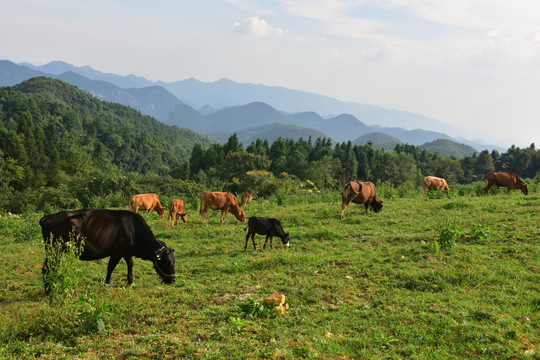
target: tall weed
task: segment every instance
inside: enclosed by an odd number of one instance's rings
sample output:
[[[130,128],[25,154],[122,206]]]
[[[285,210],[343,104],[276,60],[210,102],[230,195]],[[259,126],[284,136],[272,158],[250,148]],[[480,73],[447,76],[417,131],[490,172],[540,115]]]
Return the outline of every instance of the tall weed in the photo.
[[[84,238],[79,235],[71,232],[69,241],[65,242],[58,241],[54,241],[52,236],[45,242],[46,260],[44,267],[43,280],[50,292],[51,298],[59,302],[63,302],[72,297],[80,278],[80,271],[79,273],[80,263],[79,256],[82,254],[84,246]]]

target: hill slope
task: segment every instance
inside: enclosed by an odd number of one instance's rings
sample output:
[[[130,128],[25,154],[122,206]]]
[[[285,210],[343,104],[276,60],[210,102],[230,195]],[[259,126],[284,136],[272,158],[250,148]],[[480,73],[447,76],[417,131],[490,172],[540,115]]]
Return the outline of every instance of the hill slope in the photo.
[[[437,139],[437,140],[430,142],[424,144],[420,146],[421,148],[439,153],[446,156],[452,156],[456,158],[470,157],[477,151],[469,145],[462,144],[446,139]]]
[[[301,138],[306,140],[310,137],[314,139],[327,137],[327,135],[315,129],[305,128],[294,125],[276,123],[278,124],[267,124],[256,127],[243,129],[236,132],[239,141],[246,146],[259,138],[263,140],[267,140],[270,144],[280,137],[287,139],[292,139],[296,141]],[[223,143],[227,141],[228,139],[234,132],[223,132],[221,133],[212,133],[209,135]]]
[[[375,148],[381,148],[387,150],[393,150],[396,144],[403,143],[399,139],[390,135],[378,132],[373,132],[361,136],[352,141],[352,145],[361,145],[366,143],[371,142]]]
[[[125,89],[104,81],[98,80],[90,80],[73,72],[66,72],[57,76],[57,78],[75,86],[90,93],[99,99],[111,102],[116,102],[120,104],[129,106],[139,111],[145,115],[151,116],[163,122],[168,118],[170,112],[173,111],[176,105],[182,103],[179,99],[160,86],[151,86],[140,88],[133,88]]]
[[[50,131],[52,135],[42,141],[46,142],[54,140],[53,147],[72,145],[83,153],[92,154],[98,150],[114,164],[125,170],[143,173],[149,171],[162,172],[180,165],[189,155],[193,147],[197,143],[207,146],[213,141],[190,130],[166,125],[127,106],[101,101],[71,85],[59,80],[43,77],[35,77],[11,88],[2,88],[0,94],[0,105],[3,111],[1,119],[5,130],[20,131],[22,120],[27,121],[26,127]],[[46,152],[45,156],[51,155]]]

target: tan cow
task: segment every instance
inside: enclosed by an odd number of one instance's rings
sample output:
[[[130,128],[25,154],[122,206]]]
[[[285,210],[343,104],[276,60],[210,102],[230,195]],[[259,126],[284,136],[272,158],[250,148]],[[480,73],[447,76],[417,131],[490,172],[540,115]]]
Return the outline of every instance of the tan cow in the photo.
[[[358,204],[364,204],[365,208],[365,213],[367,216],[368,210],[369,205],[374,212],[381,212],[383,205],[383,201],[379,198],[376,195],[375,185],[371,182],[350,182],[345,185],[344,189],[341,193],[342,197],[342,211],[340,217],[343,220],[345,210],[351,201]]]
[[[491,187],[494,185],[498,187],[505,186],[507,187],[508,191],[512,189],[518,189],[522,191],[526,195],[528,195],[529,185],[525,183],[520,179],[518,175],[514,173],[504,172],[491,172],[486,175],[487,184],[484,190],[484,195],[486,195]]]
[[[178,221],[178,218],[181,218],[184,223],[187,223],[187,215],[188,215],[184,210],[184,204],[182,200],[178,199],[173,199],[170,204],[169,209],[168,226],[170,226],[173,230],[176,223],[177,225]]]
[[[129,206],[132,212],[138,212],[138,210],[148,210],[147,217],[154,210],[160,215],[162,219],[164,218],[165,210],[160,203],[158,195],[154,193],[143,194],[133,195],[129,202]]]
[[[440,178],[433,176],[425,176],[423,180],[423,184],[422,195],[424,195],[425,191],[428,190],[430,191],[435,190],[439,190],[448,191],[450,190],[448,186],[447,182],[444,178]]]
[[[249,206],[251,204],[252,198],[253,198],[252,193],[248,192],[243,192],[241,196],[241,200],[240,207],[244,207],[245,205]]]
[[[213,210],[221,210],[222,214],[220,219],[221,223],[226,223],[227,215],[229,211],[241,222],[245,222],[246,220],[245,212],[240,207],[234,194],[223,192],[204,192],[201,197],[200,209],[199,212],[201,216],[201,223],[203,224],[206,218],[206,214],[209,208]]]

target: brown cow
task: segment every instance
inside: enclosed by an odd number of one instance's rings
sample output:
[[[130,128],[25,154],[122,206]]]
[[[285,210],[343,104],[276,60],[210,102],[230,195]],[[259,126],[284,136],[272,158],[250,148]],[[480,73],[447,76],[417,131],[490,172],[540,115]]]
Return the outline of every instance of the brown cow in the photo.
[[[246,205],[250,206],[253,197],[251,192],[243,192],[241,196],[241,200],[240,207],[242,207]]]
[[[201,197],[200,210],[199,212],[201,216],[201,223],[205,223],[204,222],[206,218],[206,214],[209,208],[213,210],[221,210],[222,214],[220,219],[221,223],[226,223],[226,218],[229,211],[241,222],[245,222],[246,220],[245,212],[241,209],[234,194],[229,193],[225,192],[204,192]]]
[[[528,195],[529,185],[525,183],[520,179],[518,175],[514,173],[504,172],[491,172],[486,175],[487,184],[484,190],[484,195],[486,195],[491,187],[494,185],[498,187],[506,186],[509,192],[510,189],[519,189],[526,195]]]
[[[448,186],[447,182],[445,179],[432,176],[425,176],[423,180],[423,185],[422,194],[423,196],[426,190],[432,191],[430,190],[441,190],[446,191],[446,192],[450,190]]]
[[[148,210],[147,217],[154,210],[160,215],[162,219],[164,218],[165,210],[160,203],[158,195],[154,193],[149,193],[147,194],[143,194],[133,195],[129,201],[129,205],[130,209],[134,212],[138,212],[138,210]]]
[[[185,224],[186,222],[187,224],[187,214],[184,210],[184,204],[182,200],[178,199],[173,199],[169,207],[169,213],[168,222],[169,222],[168,226],[170,226],[173,230],[176,223],[177,225],[178,221],[179,216]]]
[[[341,193],[342,197],[342,210],[340,218],[343,219],[345,210],[351,201],[358,204],[364,204],[365,208],[365,213],[367,216],[368,210],[369,205],[374,212],[381,212],[383,204],[383,200],[382,200],[376,196],[375,185],[371,182],[350,182],[345,185],[344,189]]]

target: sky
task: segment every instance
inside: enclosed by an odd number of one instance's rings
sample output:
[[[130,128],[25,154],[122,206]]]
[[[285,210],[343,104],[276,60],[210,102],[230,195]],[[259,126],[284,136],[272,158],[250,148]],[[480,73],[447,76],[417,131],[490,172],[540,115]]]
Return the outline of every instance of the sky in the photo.
[[[343,100],[418,113],[464,130],[466,137],[501,146],[527,147],[531,144],[540,145],[540,0],[213,0],[0,0],[0,59],[42,65],[58,59],[76,66],[88,65],[102,72],[123,75],[133,74],[155,81],[171,82],[191,78],[206,82],[227,78],[236,82],[261,84],[311,92]]]

